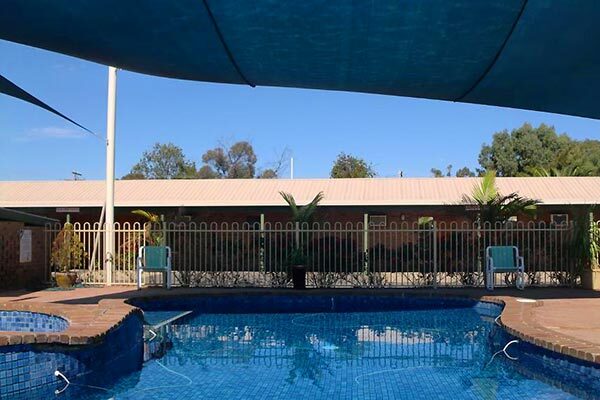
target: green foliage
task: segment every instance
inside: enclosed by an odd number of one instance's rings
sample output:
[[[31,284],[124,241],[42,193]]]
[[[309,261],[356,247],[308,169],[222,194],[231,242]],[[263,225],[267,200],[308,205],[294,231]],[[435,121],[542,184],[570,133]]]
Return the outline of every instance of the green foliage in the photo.
[[[539,167],[532,169],[532,176],[539,177],[550,177],[573,176],[579,176],[579,169],[575,166],[571,167],[566,167],[561,170],[555,167],[548,169]]]
[[[422,229],[430,227],[434,220],[434,218],[429,216],[425,216],[423,217],[419,217],[417,222],[420,229]]]
[[[125,180],[132,179],[208,179],[231,178],[255,178],[270,179],[277,178],[280,172],[286,165],[288,150],[282,152],[280,159],[270,167],[256,174],[257,157],[251,144],[245,141],[240,141],[229,147],[221,145],[204,153],[202,157],[203,166],[197,170],[194,162],[187,159],[181,148],[171,143],[164,144],[156,143],[150,151],[146,151],[138,163],[134,165],[130,172],[121,178]]]
[[[323,192],[319,192],[313,199],[313,200],[306,205],[302,206],[298,206],[293,195],[292,194],[281,191],[280,194],[289,206],[290,210],[292,214],[292,222],[304,223],[308,223],[312,221],[313,216],[316,211],[317,207],[324,197]]]
[[[278,172],[273,169],[268,169],[261,171],[261,173],[256,177],[259,179],[274,179],[278,178]]]
[[[152,246],[161,245],[163,241],[162,232],[158,232],[152,228],[157,226],[155,225],[161,222],[160,216],[151,212],[139,209],[131,211],[133,215],[134,214],[142,217],[147,221],[144,225],[145,234],[146,242]]]
[[[140,180],[147,179],[145,175],[143,173],[137,172],[131,172],[121,177],[122,180]]]
[[[256,169],[255,165],[257,161],[257,157],[251,144],[246,141],[240,141],[228,148],[222,145],[213,149],[206,151],[202,157],[202,161],[205,165],[200,169],[200,178],[232,178],[236,179],[243,178],[254,178]]]
[[[446,167],[446,173],[444,174],[440,169],[436,168],[431,168],[430,172],[431,172],[432,176],[437,178],[446,177],[452,177],[452,170],[453,166],[451,164]],[[477,175],[467,167],[465,166],[456,171],[455,177],[473,177]]]
[[[307,258],[304,254],[303,250],[300,248],[293,248],[290,252],[287,259],[287,263],[289,266],[302,265],[306,265],[307,259]]]
[[[87,255],[84,249],[84,245],[80,240],[78,235],[74,231],[74,225],[67,221],[52,243],[51,258],[51,265],[61,272],[67,272],[72,269],[77,269],[81,267],[84,259]]]
[[[163,144],[159,143],[155,143],[152,150],[144,152],[139,162],[132,167],[131,172],[123,177],[123,179],[189,179],[198,177],[194,161],[187,160],[181,148],[171,143]]]
[[[431,168],[430,173],[431,171],[432,176],[436,178],[440,178],[444,176],[442,171],[439,169],[435,168]]]
[[[484,144],[479,155],[480,173],[491,170],[496,171],[499,176],[583,176],[600,175],[600,141],[594,140],[577,141],[572,139],[566,134],[557,134],[554,127],[542,124],[536,128],[526,122],[524,125],[510,132],[506,130],[493,134],[492,145]]]
[[[471,171],[468,167],[465,166],[465,167],[458,169],[455,176],[458,177],[473,177],[477,176],[475,172]]]
[[[342,152],[337,157],[331,170],[330,175],[331,178],[371,178],[376,176],[376,173],[372,165],[366,162],[365,160]]]
[[[586,269],[595,269],[600,267],[600,225],[593,220],[593,212],[594,208],[592,207],[589,212],[577,217],[574,222],[574,230],[570,246],[570,253],[574,259],[576,264],[576,270],[580,273]]]
[[[583,141],[571,141],[557,156],[557,168],[562,172],[562,176],[568,176],[567,171],[570,169],[576,171],[570,175],[585,176],[600,176],[600,140],[585,140]]]
[[[302,224],[311,222],[319,204],[322,200],[324,196],[323,192],[319,192],[313,199],[311,202],[304,206],[298,206],[292,194],[281,191],[280,194],[289,206],[292,216],[292,222]],[[301,248],[299,243],[295,243],[288,257],[288,265],[306,265],[306,257],[304,252]]]
[[[483,177],[478,185],[474,186],[471,196],[467,195],[463,195],[463,203],[477,205],[479,210],[477,219],[481,222],[488,222],[492,223],[499,222],[506,222],[512,216],[521,214],[534,215],[537,208],[538,201],[520,196],[516,193],[505,195],[500,194],[497,188],[495,180],[496,176],[494,171],[488,171]]]

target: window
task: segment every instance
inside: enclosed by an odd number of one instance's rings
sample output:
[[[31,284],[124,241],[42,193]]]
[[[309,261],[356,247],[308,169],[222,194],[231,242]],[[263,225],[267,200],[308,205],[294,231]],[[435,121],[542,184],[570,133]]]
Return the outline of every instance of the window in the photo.
[[[551,224],[560,225],[564,225],[568,224],[569,221],[568,214],[551,214]]]
[[[385,215],[369,215],[369,226],[383,228],[387,226],[387,216]]]

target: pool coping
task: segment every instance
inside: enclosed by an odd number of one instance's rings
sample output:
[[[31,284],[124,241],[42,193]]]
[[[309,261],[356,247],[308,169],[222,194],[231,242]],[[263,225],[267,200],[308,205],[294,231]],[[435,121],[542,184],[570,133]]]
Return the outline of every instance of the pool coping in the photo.
[[[0,346],[27,344],[56,344],[74,346],[88,345],[99,342],[111,331],[117,328],[124,320],[132,315],[143,317],[142,310],[127,303],[135,299],[162,299],[172,297],[258,296],[301,296],[332,295],[379,296],[468,298],[477,301],[490,302],[503,306],[500,321],[505,330],[511,335],[542,348],[573,358],[600,365],[600,345],[565,335],[536,323],[533,315],[534,309],[545,306],[544,300],[536,300],[532,302],[520,302],[518,296],[508,295],[475,295],[459,291],[453,292],[432,290],[428,291],[400,289],[313,289],[300,292],[288,289],[235,289],[228,289],[204,291],[185,289],[129,292],[120,298],[108,298],[99,300],[97,304],[72,304],[41,302],[8,302],[0,303],[0,310],[37,312],[61,317],[69,321],[69,328],[60,332],[20,332],[0,331]],[[525,290],[523,298],[528,296]]]
[[[108,333],[116,328],[131,315],[139,315],[142,319],[142,311],[138,308],[131,306],[120,299],[106,299],[101,301],[95,306],[68,305],[53,303],[24,302],[20,303],[0,303],[0,310],[7,311],[25,311],[35,313],[41,313],[56,316],[67,320],[68,328],[59,332],[34,332],[12,331],[0,331],[0,346],[28,344],[57,344],[74,346],[81,345],[87,345],[100,342]]]

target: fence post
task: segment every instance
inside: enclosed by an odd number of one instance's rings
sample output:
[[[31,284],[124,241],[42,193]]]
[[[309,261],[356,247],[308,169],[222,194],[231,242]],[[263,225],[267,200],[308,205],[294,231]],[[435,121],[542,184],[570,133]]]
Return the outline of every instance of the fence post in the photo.
[[[477,272],[480,277],[482,274],[483,268],[483,264],[485,257],[485,253],[486,239],[488,239],[485,231],[485,221],[483,224],[483,234],[482,233],[482,225],[481,220],[479,217],[476,223],[477,241]],[[483,284],[487,289],[488,281],[487,283],[488,278],[486,273],[483,271]],[[494,275],[492,273],[492,279],[495,279]],[[482,235],[486,235],[485,237]]]
[[[437,290],[438,284],[437,276],[438,272],[438,259],[437,236],[437,224],[435,220],[434,220],[432,224],[432,228],[433,250],[433,288]]]
[[[265,217],[263,213],[261,213],[260,216],[260,227],[259,250],[259,268],[260,272],[265,272],[264,258],[265,254]]]
[[[162,213],[160,216],[162,235],[162,241],[161,245],[163,246],[167,246],[167,237],[166,235],[167,229],[164,215]]]
[[[366,274],[369,272],[369,243],[368,236],[369,216],[366,212],[363,217],[363,273]]]

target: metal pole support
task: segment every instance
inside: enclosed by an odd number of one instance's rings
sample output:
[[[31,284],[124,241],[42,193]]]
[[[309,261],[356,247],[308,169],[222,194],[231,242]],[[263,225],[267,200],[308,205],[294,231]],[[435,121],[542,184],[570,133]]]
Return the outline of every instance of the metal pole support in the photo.
[[[108,67],[108,88],[106,142],[107,146],[106,151],[106,177],[105,181],[106,187],[106,196],[105,203],[106,207],[105,242],[105,248],[104,267],[105,271],[106,285],[112,285],[112,272],[114,265],[115,252],[114,229],[114,197],[115,175],[115,139],[116,121],[117,69],[114,67]]]

